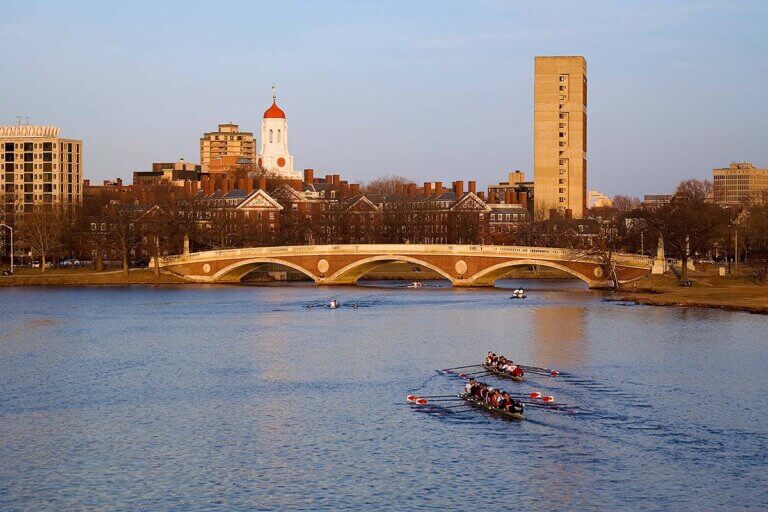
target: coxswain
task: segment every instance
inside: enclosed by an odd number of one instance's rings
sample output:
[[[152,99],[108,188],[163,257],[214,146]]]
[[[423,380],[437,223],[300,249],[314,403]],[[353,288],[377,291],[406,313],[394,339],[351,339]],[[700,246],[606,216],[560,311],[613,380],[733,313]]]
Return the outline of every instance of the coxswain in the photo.
[[[523,369],[518,366],[514,366],[514,368],[510,372],[512,376],[517,377],[523,377],[524,373]]]
[[[486,365],[488,365],[492,364],[493,358],[495,354],[493,352],[489,351],[486,357]]]
[[[469,396],[473,396],[474,392],[475,383],[474,379],[471,379],[465,386],[465,391],[468,397]]]

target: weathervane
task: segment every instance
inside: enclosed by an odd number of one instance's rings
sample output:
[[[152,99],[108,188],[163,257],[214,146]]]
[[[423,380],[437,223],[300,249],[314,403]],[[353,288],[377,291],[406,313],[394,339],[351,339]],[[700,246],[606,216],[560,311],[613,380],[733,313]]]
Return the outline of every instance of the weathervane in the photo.
[[[276,85],[273,81],[272,89],[273,93],[273,102],[276,101]]]

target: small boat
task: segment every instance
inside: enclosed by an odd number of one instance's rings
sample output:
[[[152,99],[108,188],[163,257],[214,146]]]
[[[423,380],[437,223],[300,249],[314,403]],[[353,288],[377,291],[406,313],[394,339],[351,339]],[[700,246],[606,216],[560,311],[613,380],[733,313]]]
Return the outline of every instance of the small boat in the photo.
[[[414,281],[407,286],[409,288],[419,288],[424,287],[424,284],[422,282],[418,281]]]
[[[514,299],[522,299],[526,298],[526,294],[522,288],[518,289],[513,290],[513,295],[509,298]]]
[[[476,408],[484,410],[494,415],[511,420],[524,420],[522,405],[521,404],[519,412],[510,412],[493,407],[480,400],[474,398],[470,398],[466,393],[462,393],[458,395],[470,405]]]
[[[488,371],[492,373],[493,375],[503,379],[507,379],[512,380],[516,382],[524,382],[524,377],[520,376],[515,376],[492,365],[484,364],[483,367]]]

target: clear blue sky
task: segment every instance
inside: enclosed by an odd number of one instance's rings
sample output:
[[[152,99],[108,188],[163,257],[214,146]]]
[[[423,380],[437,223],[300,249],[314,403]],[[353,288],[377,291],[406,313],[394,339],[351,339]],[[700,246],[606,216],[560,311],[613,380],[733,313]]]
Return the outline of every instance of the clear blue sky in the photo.
[[[481,184],[500,180],[508,170],[521,169],[532,177],[532,63],[535,55],[585,55],[589,65],[589,187],[609,194],[669,192],[682,178],[711,176],[711,168],[744,159],[768,168],[768,2],[713,1],[559,2],[488,1],[206,2],[49,2],[4,0],[0,20],[0,124],[13,124],[18,113],[30,117],[33,124],[60,125],[63,135],[84,139],[86,178],[129,177],[134,170],[148,169],[153,161],[198,160],[199,136],[228,120],[258,134],[262,113],[269,106],[272,81],[277,82],[279,103],[288,115],[291,148],[297,168],[314,167],[319,174],[338,173],[355,182],[394,172],[422,181],[476,178]]]

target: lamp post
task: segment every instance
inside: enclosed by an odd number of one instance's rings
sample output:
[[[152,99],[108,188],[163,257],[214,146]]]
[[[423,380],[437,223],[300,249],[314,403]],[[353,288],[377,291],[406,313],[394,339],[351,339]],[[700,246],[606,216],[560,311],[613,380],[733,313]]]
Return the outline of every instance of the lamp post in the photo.
[[[729,218],[728,221],[728,240],[726,244],[726,247],[728,247],[732,239],[731,230],[732,230],[731,209],[729,206],[728,211]],[[727,269],[728,275],[731,275],[731,261],[729,256],[728,261]]]
[[[5,223],[0,223],[0,227],[6,227],[10,232],[10,269],[11,273],[14,273],[14,249],[13,228]]]

